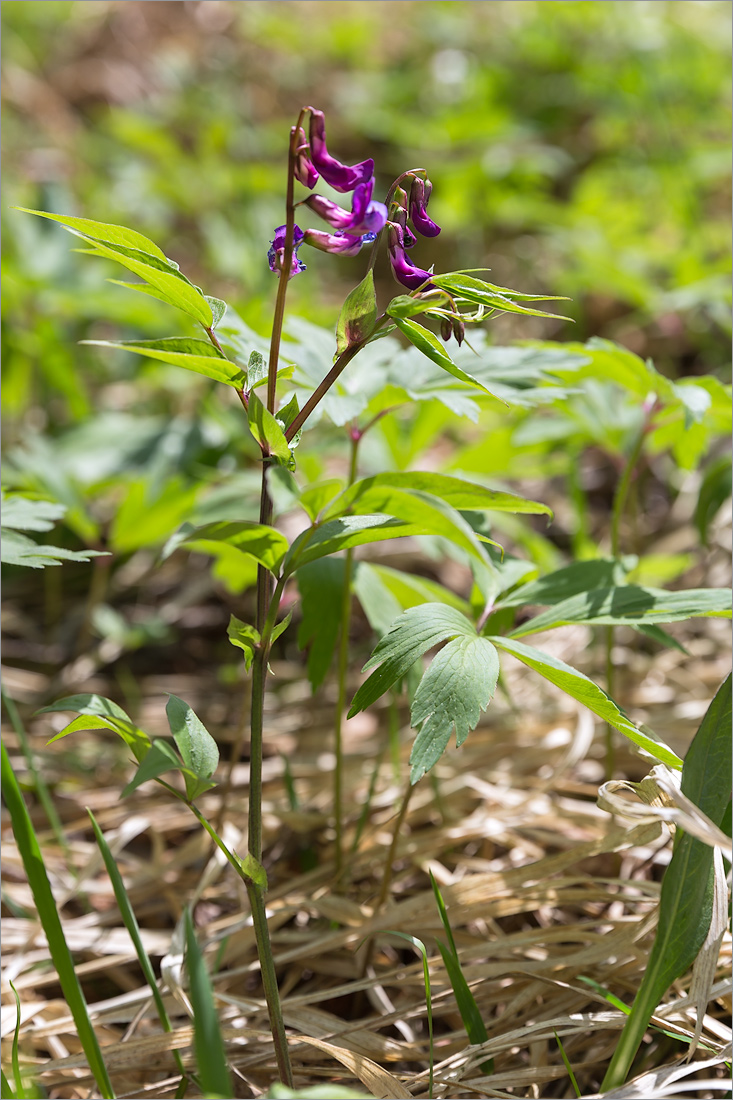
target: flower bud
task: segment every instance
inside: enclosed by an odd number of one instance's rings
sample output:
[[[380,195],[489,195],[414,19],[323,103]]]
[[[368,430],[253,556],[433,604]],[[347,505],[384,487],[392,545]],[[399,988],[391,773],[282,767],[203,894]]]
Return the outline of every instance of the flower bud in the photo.
[[[373,175],[374,161],[370,158],[353,166],[345,165],[329,154],[326,143],[325,128],[325,118],[323,112],[310,107],[310,158],[315,169],[335,190],[343,193],[351,191],[359,184],[369,181]]]
[[[432,237],[436,236],[441,232],[441,228],[428,217],[426,209],[433,186],[429,180],[423,180],[419,177],[413,177],[410,193],[410,199],[409,206],[411,219],[416,230],[424,236]]]
[[[308,154],[309,147],[303,128],[298,128],[296,138],[296,148],[294,168],[294,177],[302,184],[310,189],[314,187],[319,175],[312,163]],[[291,132],[295,132],[295,126]]]

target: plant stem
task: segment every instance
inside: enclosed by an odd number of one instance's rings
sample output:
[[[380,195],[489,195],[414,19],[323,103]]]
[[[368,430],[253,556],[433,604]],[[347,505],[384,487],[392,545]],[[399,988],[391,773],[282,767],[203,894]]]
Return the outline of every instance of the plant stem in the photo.
[[[393,867],[402,828],[414,786],[408,781],[397,818],[394,826],[389,850],[386,859],[379,896],[373,912],[374,917],[380,912],[386,901],[391,883]],[[361,975],[365,975],[372,961],[375,944],[373,937],[369,943]]]
[[[342,803],[343,781],[343,743],[342,728],[346,699],[349,646],[349,633],[351,617],[351,587],[353,563],[353,551],[350,547],[346,552],[344,563],[343,584],[338,661],[338,689],[334,720],[335,767],[334,772],[335,862],[336,879],[340,878],[343,870],[343,819]],[[352,426],[350,433],[350,459],[348,479],[348,486],[352,485],[356,479],[358,447],[363,434],[357,427]]]
[[[656,401],[656,395],[651,394],[645,401],[643,407],[643,418],[636,435],[622,474],[617,485],[613,500],[610,533],[612,559],[618,559],[620,552],[620,528],[633,476],[640,458],[651,417]],[[606,693],[613,698],[615,689],[615,670],[612,657],[614,637],[614,627],[610,624],[606,629]],[[615,763],[615,731],[611,725],[606,726],[606,757],[605,761],[606,781],[612,780]]]

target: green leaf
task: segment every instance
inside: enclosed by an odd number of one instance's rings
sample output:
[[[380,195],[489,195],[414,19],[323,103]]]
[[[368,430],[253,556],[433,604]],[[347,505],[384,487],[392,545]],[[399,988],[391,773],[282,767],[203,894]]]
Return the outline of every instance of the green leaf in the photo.
[[[344,563],[342,559],[324,558],[299,567],[297,573],[297,581],[301,597],[301,621],[299,625],[297,638],[298,646],[302,649],[308,648],[307,673],[313,694],[320,687],[331,665],[340,629],[344,579]]]
[[[172,770],[183,771],[183,764],[173,748],[166,742],[160,739],[155,739],[142,759],[132,779],[122,790],[121,797],[125,798],[142,784]]]
[[[508,312],[541,317],[570,320],[570,318],[519,305],[499,289],[493,285],[464,274],[453,273],[441,276],[431,276],[431,281],[440,288],[448,290],[451,294],[491,308]],[[513,290],[507,293],[515,296]]]
[[[372,704],[389,688],[403,677],[417,660],[429,649],[440,642],[458,636],[476,637],[474,625],[461,613],[443,604],[431,603],[411,608],[393,622],[389,630],[380,640],[362,671],[366,671],[376,665],[381,665],[360,687],[353,698],[348,716],[352,717]]]
[[[288,576],[303,565],[342,550],[355,546],[395,538],[428,533],[424,527],[380,514],[368,514],[343,517],[309,529],[296,538],[282,563],[283,576]]]
[[[543,504],[511,493],[493,490],[469,481],[441,474],[421,471],[385,472],[356,482],[345,490],[331,505],[326,513],[326,519],[353,509],[354,505],[365,499],[369,500],[377,490],[394,489],[428,493],[441,499],[456,509],[491,510],[503,512],[530,514],[544,514],[552,518],[553,514],[550,508]],[[373,499],[383,499],[380,494]]]
[[[211,329],[214,330],[223,318],[227,310],[227,303],[224,301],[215,297],[204,295],[204,299],[209,305],[212,311],[212,320]]]
[[[270,643],[273,644],[288,628],[292,619],[292,608],[280,622],[273,627],[270,638]]]
[[[732,477],[731,472],[731,456],[722,456],[707,467],[704,473],[694,514],[694,522],[704,546],[708,546],[708,534],[710,526],[725,500],[731,496]]]
[[[96,694],[83,693],[61,698],[52,704],[47,705],[36,712],[38,714],[53,712],[68,711],[86,715],[93,715],[115,717],[131,722],[129,715],[114,701]]]
[[[470,618],[471,610],[469,602],[457,596],[449,589],[429,578],[372,563],[358,562],[356,566],[354,587],[358,595],[360,591],[360,574],[373,574],[380,582],[379,589],[382,593],[387,592],[397,601],[401,611],[420,604],[435,602],[447,604]]]
[[[249,394],[248,415],[249,425],[253,436],[259,444],[264,456],[273,456],[281,463],[287,466],[292,460],[292,455],[282,427],[262,402],[253,390]]]
[[[230,620],[227,631],[230,643],[243,650],[246,672],[250,670],[256,647],[261,640],[259,632],[252,626],[245,623],[232,614]]]
[[[431,302],[407,295],[399,295],[391,300],[385,311],[388,316],[395,318],[407,318],[421,314],[430,308]]]
[[[100,340],[88,340],[81,343],[120,349],[179,366],[241,390],[245,383],[245,373],[236,365],[225,358],[207,341],[194,338],[181,338],[173,337],[156,340],[115,342]]]
[[[186,959],[190,980],[190,993],[193,1010],[194,1034],[194,1047],[198,1072],[197,1078],[203,1096],[223,1100],[235,1094],[228,1066],[211,983],[197,939],[190,909],[187,907],[184,912],[186,943]]]
[[[713,851],[711,847],[687,833],[679,831],[672,858],[664,874],[659,903],[659,919],[654,944],[645,968],[642,980],[601,1088],[604,1092],[623,1083],[642,1040],[649,1021],[664,993],[693,963],[705,939],[711,922],[713,886]],[[719,690],[705,715],[685,758],[681,780],[682,793],[689,798],[716,824],[721,823],[730,799],[731,747],[731,679],[730,675]]]
[[[65,505],[56,502],[34,499],[23,495],[1,492],[0,497],[2,504],[1,522],[3,528],[8,528],[41,532],[51,530],[55,524],[65,513],[67,509]]]
[[[570,597],[524,623],[510,633],[509,637],[518,637],[543,631],[571,623],[587,623],[597,625],[627,625],[668,623],[686,620],[692,617],[731,617],[731,593],[725,589],[696,589],[674,592],[631,585],[622,585],[605,588],[599,588]]]
[[[90,550],[74,551],[50,545],[36,543],[30,538],[16,531],[3,528],[3,534],[0,543],[0,561],[9,565],[18,565],[33,568],[43,568],[49,566],[57,566],[66,560],[86,562],[97,556],[107,556],[109,552]]]
[[[235,853],[232,853],[235,861],[242,873],[259,887],[262,891],[267,892],[268,886],[267,875],[265,869],[262,865],[255,857],[248,853],[244,858],[240,857]]]
[[[72,230],[76,230],[82,235],[112,244],[132,248],[163,260],[167,259],[161,249],[151,240],[138,232],[123,226],[99,222],[94,220],[50,213],[18,206],[14,206],[12,209],[32,214],[61,223],[65,227]]]
[[[462,635],[448,642],[436,655],[422,678],[411,707],[411,723],[414,728],[421,726],[414,743],[410,758],[411,770],[410,780],[413,785],[435,764],[447,747],[452,732],[455,726],[456,746],[460,746],[479,721],[481,712],[486,709],[495,692],[499,671],[499,659],[495,647],[484,638],[479,637]]]
[[[219,751],[215,741],[190,706],[177,696],[170,695],[166,708],[166,712],[170,729],[184,762],[193,772],[197,778],[208,779],[212,776],[219,762]]]
[[[253,558],[274,573],[278,568],[288,550],[289,545],[286,537],[275,528],[253,522],[244,521],[240,523],[221,521],[183,531],[179,545],[184,545],[203,553],[216,553],[217,544],[224,543]]]
[[[249,391],[259,385],[267,381],[268,375],[268,364],[263,355],[258,350],[252,350],[249,357],[246,375],[246,386]]]
[[[143,760],[149,749],[151,743],[148,735],[128,719],[119,717],[88,714],[81,714],[58,733],[49,739],[49,744],[75,732],[82,730],[109,729],[118,734],[131,750],[135,758],[139,762]]]
[[[437,337],[427,329],[408,318],[394,317],[395,324],[419,351],[455,378],[479,389],[492,396],[491,391],[474,377],[457,366],[446,352]]]
[[[56,901],[52,892],[41,849],[4,744],[0,746],[2,791],[39,920],[45,934],[52,962],[58,975],[62,996],[72,1015],[80,1042],[89,1066],[102,1096],[111,1100],[115,1095],[94,1028],[91,1022],[89,1011],[66,940]]]
[[[490,640],[499,648],[511,654],[581,703],[606,722],[618,730],[655,759],[678,769],[681,765],[681,760],[669,747],[649,733],[643,732],[630,722],[613,701],[592,681],[582,673],[556,658],[523,643],[509,638],[492,636]]]
[[[339,479],[331,479],[310,485],[299,494],[299,502],[306,512],[311,520],[315,522],[327,506],[344,488],[344,483]]]
[[[501,599],[496,607],[509,607],[533,604],[546,604],[555,605],[573,596],[600,588],[607,588],[624,580],[624,571],[621,563],[613,559],[594,559],[574,563],[527,584]]]
[[[336,333],[337,341],[337,357],[348,348],[365,340],[373,331],[377,316],[377,309],[373,273],[371,268],[359,285],[350,292],[344,303],[338,320]]]

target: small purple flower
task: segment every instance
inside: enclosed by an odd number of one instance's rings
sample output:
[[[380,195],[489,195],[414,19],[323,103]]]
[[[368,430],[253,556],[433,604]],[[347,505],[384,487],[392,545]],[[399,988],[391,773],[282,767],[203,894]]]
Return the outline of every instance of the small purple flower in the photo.
[[[309,147],[303,128],[298,128],[296,139],[296,150],[294,172],[295,178],[302,184],[310,189],[314,187],[319,177],[319,173],[313,165],[308,154]],[[291,132],[295,133],[295,126]]]
[[[268,253],[269,268],[279,276],[281,272],[284,258],[286,231],[286,225],[277,228]],[[293,234],[293,251],[289,278],[306,270],[306,265],[297,258],[297,251],[304,239],[304,232],[295,224]]]
[[[427,216],[426,209],[433,186],[429,180],[423,180],[418,177],[413,177],[410,193],[410,216],[416,230],[424,236],[431,237],[437,236],[441,232],[441,228]]]
[[[413,247],[417,240],[415,235],[407,224],[407,209],[401,205],[393,205],[391,208],[391,215],[390,220],[399,226],[402,231],[402,239],[403,247],[407,249]],[[407,197],[405,192],[399,189],[398,195],[401,191],[406,203]]]
[[[369,232],[363,235],[348,234],[339,230],[332,234],[320,230],[306,229],[303,242],[328,253],[350,256],[357,255],[363,244],[374,240],[377,234]]]
[[[393,222],[388,222],[388,247],[393,273],[398,282],[410,289],[417,289],[426,284],[425,289],[430,287],[431,273],[413,265],[406,256],[403,231],[401,226]]]
[[[358,184],[354,190],[352,201],[352,209],[350,213],[334,202],[320,195],[310,195],[304,203],[317,213],[333,227],[351,234],[375,233],[381,231],[387,220],[387,207],[382,203],[370,201],[374,185],[373,178],[367,182]]]
[[[325,120],[323,112],[310,107],[310,160],[315,170],[336,190],[343,193],[353,191],[358,184],[367,182],[373,175],[374,161],[370,158],[353,166],[347,166],[330,155],[327,149],[325,131]]]

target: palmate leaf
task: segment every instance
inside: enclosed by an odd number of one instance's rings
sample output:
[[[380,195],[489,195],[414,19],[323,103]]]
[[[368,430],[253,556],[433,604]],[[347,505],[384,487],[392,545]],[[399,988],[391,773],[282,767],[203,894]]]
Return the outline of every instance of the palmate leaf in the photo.
[[[180,338],[172,337],[148,341],[134,341],[116,342],[100,340],[92,340],[80,341],[84,344],[120,349],[179,366],[239,389],[243,389],[246,379],[245,371],[225,358],[207,341],[191,338]]]
[[[19,532],[3,528],[2,538],[0,542],[0,560],[6,565],[18,565],[33,568],[44,568],[48,566],[58,566],[64,561],[88,562],[95,556],[106,556],[108,552],[91,550],[72,551],[64,548],[46,544],[39,544]]]
[[[3,528],[12,528],[17,530],[42,532],[51,530],[57,521],[63,516],[67,509],[65,505],[61,503],[31,498],[26,496],[14,494],[8,495],[3,491],[0,495],[2,506],[1,520]]]
[[[474,631],[474,636],[461,635],[448,642],[436,655],[421,680],[411,707],[411,725],[415,728],[420,727],[410,757],[411,771],[410,775],[411,783],[416,783],[438,760],[446,748],[455,726],[456,746],[460,746],[477,724],[481,713],[489,704],[495,692],[499,671],[499,659],[494,645],[485,638],[476,636]]]
[[[510,633],[510,637],[516,638],[572,623],[585,623],[597,625],[645,625],[676,622],[695,617],[731,617],[731,592],[726,589],[696,589],[674,592],[632,585],[621,585],[595,589],[572,596],[522,624]]]
[[[657,760],[675,768],[681,767],[682,761],[668,746],[649,732],[645,732],[635,726],[621,711],[610,697],[605,694],[596,684],[582,673],[556,658],[524,643],[508,637],[491,636],[490,640],[500,649],[506,651],[553,683],[616,729]]]

